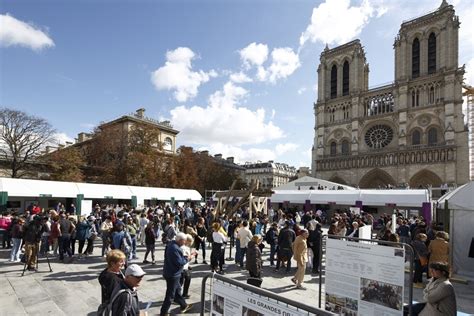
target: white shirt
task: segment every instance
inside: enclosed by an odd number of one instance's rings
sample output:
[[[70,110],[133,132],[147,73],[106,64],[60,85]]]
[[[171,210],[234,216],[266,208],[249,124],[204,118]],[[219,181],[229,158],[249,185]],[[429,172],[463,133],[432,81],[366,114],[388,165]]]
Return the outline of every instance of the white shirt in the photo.
[[[238,235],[240,242],[240,248],[247,248],[247,246],[249,242],[253,236],[251,232],[248,228],[249,227],[243,227],[239,230]]]
[[[191,248],[185,245],[184,245],[180,247],[183,253],[184,257],[186,257],[188,259],[187,263],[183,266],[183,270],[187,270],[189,269],[189,265],[191,254]]]
[[[227,237],[222,234],[223,233],[217,232],[213,232],[212,237],[213,237],[213,241],[216,243],[222,243],[227,242]]]

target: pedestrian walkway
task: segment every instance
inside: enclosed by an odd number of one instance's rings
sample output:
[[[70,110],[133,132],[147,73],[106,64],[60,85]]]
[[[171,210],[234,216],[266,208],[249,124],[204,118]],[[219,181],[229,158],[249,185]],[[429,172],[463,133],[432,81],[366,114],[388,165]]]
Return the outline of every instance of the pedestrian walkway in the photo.
[[[106,267],[103,258],[95,256],[65,264],[61,263],[56,259],[51,259],[52,272],[50,272],[45,259],[40,259],[38,272],[25,271],[25,276],[21,277],[23,265],[7,261],[9,250],[0,249],[0,307],[0,316],[21,315],[94,315],[100,302],[100,287],[97,280],[98,274]],[[317,306],[318,300],[319,278],[307,272],[305,279],[306,290],[297,290],[291,281],[295,268],[289,274],[282,271],[274,272],[267,260],[263,271],[264,277],[262,287],[293,300]],[[139,290],[139,296],[143,309],[150,302],[149,315],[158,315],[165,294],[166,286],[161,274],[162,270],[164,248],[160,244],[157,248],[157,265],[141,264],[142,259],[137,261],[147,273]],[[198,315],[200,311],[201,280],[204,275],[209,272],[209,265],[192,265],[192,280],[190,290],[191,298],[187,301],[194,306],[186,315]],[[468,314],[474,314],[474,286],[455,283],[458,305],[458,310]],[[231,261],[225,261],[228,263],[225,276],[245,282],[247,277],[246,271],[241,269]],[[414,300],[422,301],[422,289],[414,289]],[[175,315],[179,314],[179,306],[173,305],[170,312]],[[143,258],[145,247],[138,247],[138,257]],[[268,249],[264,249],[264,257],[267,258]],[[96,247],[95,254],[99,253],[100,249]],[[227,249],[226,258],[230,254]]]

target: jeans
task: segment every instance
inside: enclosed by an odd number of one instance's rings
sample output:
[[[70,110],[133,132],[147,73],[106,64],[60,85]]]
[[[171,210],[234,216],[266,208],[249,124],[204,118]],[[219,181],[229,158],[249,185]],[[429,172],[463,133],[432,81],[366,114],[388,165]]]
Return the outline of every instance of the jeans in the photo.
[[[136,235],[132,236],[131,235],[132,247],[130,257],[129,259],[131,260],[137,258],[136,252],[137,246],[137,239]]]
[[[27,266],[30,268],[31,267],[35,267],[37,262],[37,258],[38,250],[39,246],[38,243],[30,243],[26,242],[25,245],[25,253]]]
[[[11,251],[10,260],[13,261],[19,261],[20,257],[20,253],[21,253],[20,249],[22,240],[21,238],[12,238],[13,243],[13,247]]]
[[[277,249],[277,245],[273,244],[271,244],[270,247],[270,265],[273,266],[274,264],[276,251]]]
[[[85,252],[86,253],[90,255],[93,253],[94,244],[94,240],[93,238],[89,238],[88,240],[87,238],[87,246]]]
[[[240,245],[240,241],[237,237],[237,239],[235,239],[236,254],[235,255],[235,263],[240,263],[241,251]]]
[[[67,236],[60,236],[58,240],[59,242],[59,259],[62,260],[64,259],[64,253],[66,252],[70,258],[73,254],[70,246],[71,242],[71,239],[69,235],[65,235]]]
[[[180,305],[181,309],[185,308],[187,304],[181,294],[181,285],[180,283],[181,275],[174,277],[165,277],[166,283],[167,284],[166,295],[161,308],[160,315],[164,315],[167,314],[171,305],[172,301],[176,302]]]

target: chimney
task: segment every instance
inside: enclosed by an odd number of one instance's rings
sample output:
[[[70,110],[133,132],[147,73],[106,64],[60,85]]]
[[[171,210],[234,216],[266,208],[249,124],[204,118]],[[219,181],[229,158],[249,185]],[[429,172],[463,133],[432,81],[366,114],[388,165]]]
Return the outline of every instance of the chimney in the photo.
[[[66,141],[66,146],[69,146],[73,144],[72,142]]]
[[[234,163],[234,157],[228,157],[226,158],[227,162],[232,163]]]
[[[222,159],[222,154],[218,154],[214,155],[215,158],[218,159]]]
[[[141,109],[136,110],[136,117],[143,119],[144,117],[145,109],[143,108],[139,108]]]
[[[78,134],[77,141],[79,143],[84,141],[88,139],[87,134],[83,132],[82,132]]]
[[[201,151],[201,154],[205,155],[209,155],[209,151],[207,150],[203,150],[205,151]]]

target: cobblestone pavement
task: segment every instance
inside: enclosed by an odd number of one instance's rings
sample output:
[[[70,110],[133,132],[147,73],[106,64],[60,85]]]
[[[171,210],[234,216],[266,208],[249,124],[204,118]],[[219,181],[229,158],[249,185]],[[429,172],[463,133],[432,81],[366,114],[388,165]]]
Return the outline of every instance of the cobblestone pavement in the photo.
[[[9,250],[0,248],[0,315],[94,315],[100,301],[100,287],[97,279],[98,275],[105,267],[104,259],[96,255],[82,260],[75,260],[71,263],[63,264],[55,258],[50,259],[53,272],[49,272],[48,264],[44,258],[40,259],[38,272],[25,271],[25,276],[21,276],[23,265],[8,262]],[[269,266],[269,262],[265,260],[263,288],[279,294],[296,301],[304,302],[309,305],[318,306],[319,276],[313,276],[307,271],[305,282],[306,290],[297,290],[291,281],[295,268],[290,273],[276,272]],[[160,244],[157,248],[157,265],[141,264],[142,259],[137,261],[147,273],[139,290],[139,297],[143,307],[150,303],[149,315],[157,315],[164,298],[165,290],[165,283],[161,275],[163,262],[164,247]],[[192,265],[192,280],[190,290],[191,298],[187,301],[194,306],[186,315],[199,315],[200,309],[201,278],[209,272],[209,265],[200,264]],[[474,315],[474,286],[455,283],[459,311]],[[227,265],[225,276],[245,282],[247,275],[246,271],[241,269],[232,261],[226,261]],[[420,302],[422,293],[420,289],[414,289],[414,299]],[[173,305],[170,312],[175,315],[180,313],[177,305]],[[144,247],[138,247],[138,256],[143,259]],[[263,256],[267,259],[269,250],[265,248]],[[100,250],[96,245],[95,254],[99,254]],[[210,248],[206,255],[209,262]],[[229,256],[228,249],[225,257]]]

